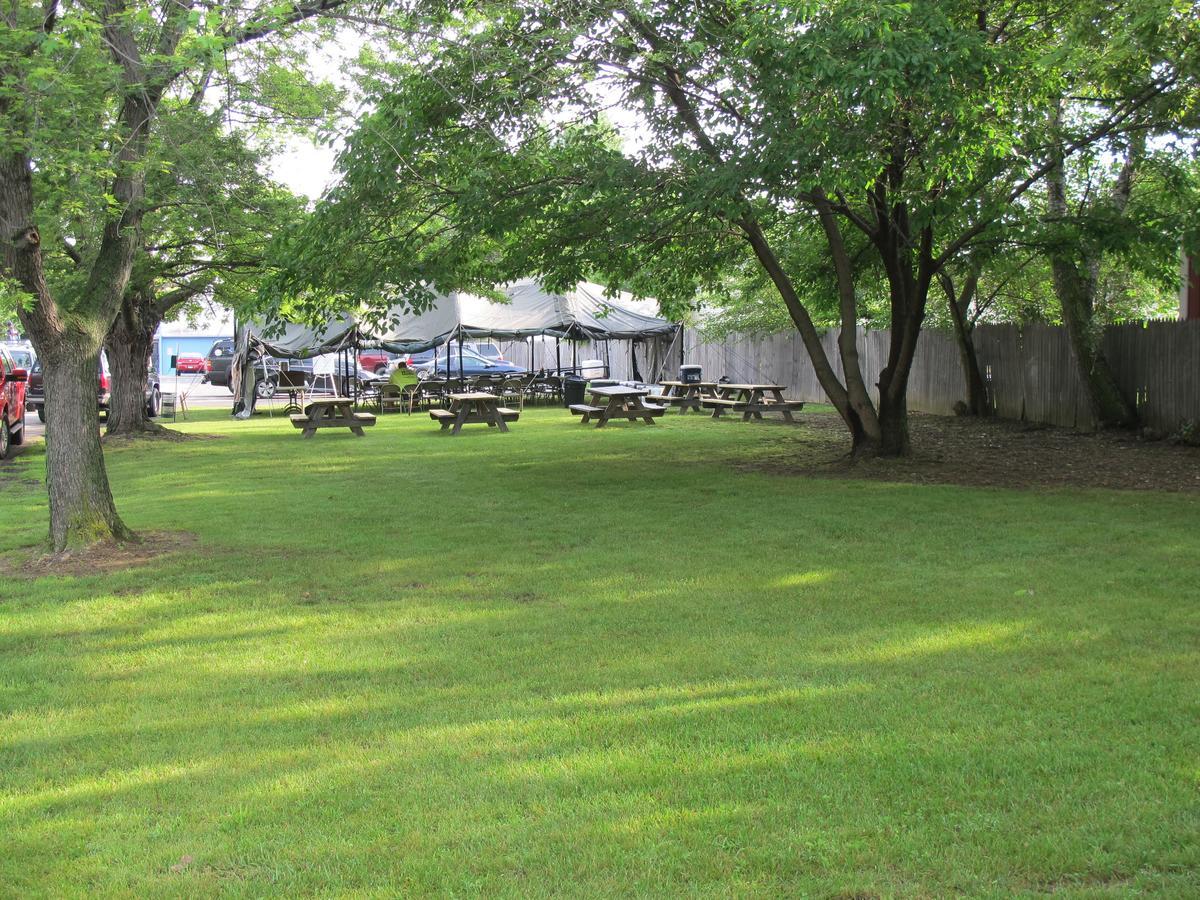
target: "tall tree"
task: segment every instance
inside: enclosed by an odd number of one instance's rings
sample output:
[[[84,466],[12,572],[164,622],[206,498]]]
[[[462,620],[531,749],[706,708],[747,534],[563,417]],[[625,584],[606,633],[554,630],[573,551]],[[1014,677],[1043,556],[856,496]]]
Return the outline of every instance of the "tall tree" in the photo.
[[[3,237],[3,278],[20,293],[19,316],[42,361],[47,395],[47,483],[50,505],[50,543],[55,552],[98,540],[132,538],[117,512],[106,475],[99,439],[94,381],[99,350],[122,301],[139,247],[146,208],[147,165],[161,103],[186,75],[202,77],[229,50],[340,5],[340,0],[316,0],[289,5],[196,4],[193,0],[106,0],[94,4],[18,1],[3,6],[0,36],[0,231]],[[77,220],[92,223],[98,238],[68,269],[52,257],[77,253],[63,229],[64,210],[75,210]]]
[[[242,129],[230,129],[220,108],[210,111],[190,104],[161,118],[158,138],[165,149],[148,176],[148,195],[155,199],[147,207],[141,243],[119,312],[106,335],[105,350],[112,371],[112,393],[106,430],[111,436],[158,432],[162,428],[148,416],[144,399],[147,380],[147,364],[158,325],[205,297],[237,311],[254,305],[258,282],[267,270],[266,249],[275,232],[298,220],[304,210],[302,201],[261,173],[262,150]]]
[[[534,272],[560,286],[589,273],[681,305],[750,258],[773,287],[809,352],[817,377],[845,422],[856,452],[908,453],[907,385],[931,286],[945,267],[1033,188],[1056,163],[1046,141],[1048,103],[1092,51],[1079,24],[1102,9],[1029,2],[827,0],[814,4],[756,5],[720,0],[591,3],[527,2],[417,3],[397,49],[400,61],[374,66],[367,81],[375,110],[363,119],[340,162],[344,177],[305,235],[295,241],[294,291],[314,286],[326,297],[366,299],[383,284],[464,284]],[[892,342],[875,390],[863,378],[854,328],[862,312],[853,247],[861,239],[886,283]],[[1121,130],[1133,115],[1178,83],[1178,62],[1151,46],[1155,75],[1099,115],[1070,130],[1061,148],[1069,155]],[[789,260],[789,245],[820,240],[825,244],[834,288],[825,294],[841,328],[836,367],[819,340],[820,311]],[[1164,32],[1183,27],[1177,9]]]
[[[1104,147],[1106,151],[1073,161],[1062,160],[1046,176],[1044,217],[1033,228],[1035,240],[1041,240],[1078,375],[1096,427],[1136,427],[1139,417],[1132,398],[1123,393],[1103,347],[1104,326],[1121,312],[1106,308],[1105,279],[1115,266],[1129,276],[1140,276],[1158,284],[1174,283],[1177,273],[1177,255],[1186,222],[1193,217],[1198,194],[1193,171],[1179,154],[1161,151],[1148,154],[1146,131],[1138,131],[1116,146]]]

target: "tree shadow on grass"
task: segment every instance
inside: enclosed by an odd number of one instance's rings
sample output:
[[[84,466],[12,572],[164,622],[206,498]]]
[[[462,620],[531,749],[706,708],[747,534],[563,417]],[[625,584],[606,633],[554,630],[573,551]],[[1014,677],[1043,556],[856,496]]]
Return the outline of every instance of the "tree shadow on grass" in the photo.
[[[606,623],[568,614],[558,624],[576,637],[573,647],[538,651],[536,640],[504,646],[504,635],[536,635],[548,626],[535,611],[515,606],[503,614],[404,623],[400,633],[369,620],[326,642],[318,619],[162,638],[96,629],[102,643],[77,648],[76,677],[100,676],[94,699],[107,697],[104,669],[131,652],[147,656],[106,685],[122,689],[66,734],[7,737],[9,813],[19,815],[12,847],[23,856],[34,853],[48,821],[61,823],[65,851],[123,852],[131,884],[213,886],[229,878],[256,891],[370,884],[451,889],[501,883],[518,872],[550,888],[720,884],[740,873],[779,888],[806,882],[937,888],[950,886],[914,854],[952,833],[963,849],[952,857],[960,886],[1004,872],[1000,846],[987,831],[1016,826],[1041,803],[1036,788],[1061,789],[1062,760],[1047,766],[1021,729],[999,747],[1000,728],[970,714],[971,697],[911,694],[913,676],[944,682],[939,659],[984,672],[1029,648],[1013,641],[1029,623],[979,620],[950,632],[904,623],[824,636],[761,675],[697,677],[706,667],[682,660],[670,644],[602,644]],[[937,819],[917,819],[947,790],[983,810],[950,831]],[[1014,773],[1027,765],[1043,767],[1029,787],[989,798],[990,772]],[[780,651],[755,627],[739,640],[757,643],[760,658]],[[315,640],[291,647],[305,621],[319,629]],[[1065,747],[1078,749],[1087,735],[1061,734]],[[197,860],[181,874],[170,870],[184,854]],[[878,652],[828,651],[829,642]],[[913,841],[889,829],[905,821]],[[481,666],[480,650],[499,651]]]

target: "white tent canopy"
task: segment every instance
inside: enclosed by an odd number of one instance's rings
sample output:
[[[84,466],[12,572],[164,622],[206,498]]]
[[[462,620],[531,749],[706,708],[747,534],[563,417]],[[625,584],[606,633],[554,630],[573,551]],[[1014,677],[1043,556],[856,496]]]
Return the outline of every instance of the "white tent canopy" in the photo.
[[[413,313],[404,306],[396,306],[387,316],[387,326],[372,335],[369,328],[360,330],[361,345],[409,351],[439,345],[453,338],[482,338],[515,339],[538,335],[546,335],[575,339],[606,340],[672,336],[678,327],[666,320],[636,312],[620,302],[633,300],[628,294],[614,300],[605,299],[602,287],[584,282],[565,293],[549,293],[531,278],[503,286],[507,302],[498,303],[471,294],[457,293],[439,298],[433,307],[425,312]]]
[[[410,352],[443,344],[454,338],[518,339],[538,334],[578,340],[614,340],[674,336],[677,326],[669,321],[632,310],[621,303],[634,301],[626,293],[614,301],[606,298],[602,287],[585,282],[564,293],[549,293],[531,278],[504,285],[505,304],[462,292],[436,296],[433,306],[422,312],[414,312],[405,304],[395,305],[383,318],[383,326],[372,326],[368,321],[346,314],[318,329],[287,323],[280,333],[253,322],[246,328],[249,342],[271,355],[287,358],[304,358],[350,346],[373,347]]]
[[[439,346],[455,339],[493,338],[511,340],[541,335],[567,339],[601,341],[675,337],[677,324],[629,308],[635,301],[625,293],[610,301],[600,285],[583,282],[565,293],[549,293],[535,279],[522,279],[501,288],[508,302],[500,303],[467,293],[437,294],[431,307],[422,312],[413,312],[407,304],[397,304],[383,317],[381,325],[347,314],[319,329],[291,324],[273,329],[252,322],[239,333],[237,368],[249,374],[251,347],[270,356],[285,358],[306,358],[349,348],[380,348],[397,352],[413,352]],[[243,382],[249,390],[253,378]]]

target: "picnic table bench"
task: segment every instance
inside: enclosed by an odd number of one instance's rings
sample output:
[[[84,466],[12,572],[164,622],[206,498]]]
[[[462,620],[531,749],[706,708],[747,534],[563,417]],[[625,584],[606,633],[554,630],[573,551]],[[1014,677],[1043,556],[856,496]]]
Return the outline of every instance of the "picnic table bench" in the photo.
[[[597,427],[603,427],[610,419],[622,418],[634,421],[641,419],[647,424],[653,424],[653,419],[662,415],[665,410],[664,406],[644,403],[644,399],[650,392],[645,389],[617,385],[593,387],[589,389],[592,396],[592,404],[572,404],[569,408],[573,415],[582,415],[581,422],[586,423],[595,418]]]
[[[677,407],[684,413],[691,409],[700,412],[702,400],[716,397],[718,384],[714,382],[695,382],[665,381],[660,383],[664,389],[661,394],[651,394],[647,399],[655,403]]]
[[[307,438],[312,437],[319,428],[345,427],[358,437],[364,436],[363,427],[375,425],[376,417],[365,413],[354,413],[353,402],[350,398],[331,398],[310,401],[305,407],[303,413],[289,415],[290,421],[295,428],[303,429],[302,437]]]
[[[496,427],[503,432],[509,431],[505,423],[519,419],[519,411],[501,406],[499,395],[483,392],[449,394],[450,409],[431,409],[429,413],[431,419],[440,423],[442,431],[449,429],[453,435],[457,435],[464,424],[486,424],[490,427]]]
[[[703,399],[701,403],[704,408],[713,410],[712,419],[720,418],[725,411],[741,412],[743,421],[748,421],[752,418],[761,420],[764,413],[772,414],[777,412],[786,422],[795,422],[791,412],[803,409],[804,402],[784,399],[782,386],[771,384],[745,384],[717,383],[717,396]]]

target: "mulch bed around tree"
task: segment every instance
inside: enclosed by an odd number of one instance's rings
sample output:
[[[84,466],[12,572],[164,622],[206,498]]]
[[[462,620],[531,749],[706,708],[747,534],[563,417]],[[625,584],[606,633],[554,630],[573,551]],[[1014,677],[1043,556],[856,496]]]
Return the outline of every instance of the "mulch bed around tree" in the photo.
[[[0,557],[0,575],[28,579],[46,576],[85,576],[121,570],[146,563],[166,554],[193,548],[199,539],[191,532],[140,532],[138,541],[125,543],[105,542],[60,554],[48,554],[43,550],[29,548]]]
[[[1200,492],[1200,447],[1145,440],[1132,433],[1110,432],[1091,434],[1067,429],[1002,420],[943,417],[917,414],[909,416],[913,455],[902,459],[852,459],[847,456],[848,439],[842,420],[834,413],[801,413],[803,426],[772,429],[771,453],[752,461],[732,461],[736,468],[781,474],[864,479],[921,484],[947,484],[1015,488],[1048,488],[1069,487]]]
[[[148,441],[158,441],[170,443],[179,443],[200,440],[224,440],[228,435],[197,433],[184,433],[165,427],[161,427],[156,430],[132,434],[102,435],[101,442],[106,447],[113,448]]]

